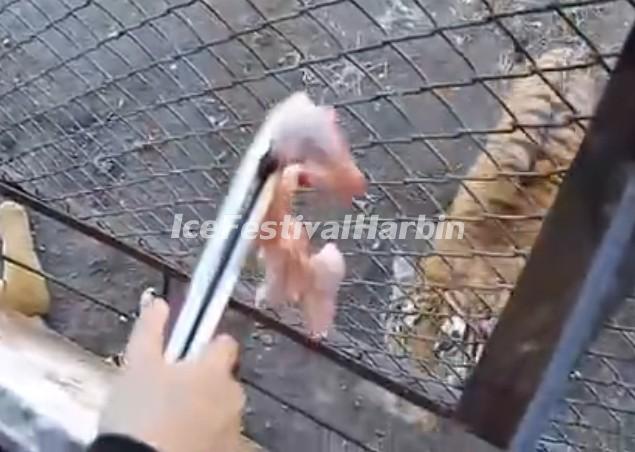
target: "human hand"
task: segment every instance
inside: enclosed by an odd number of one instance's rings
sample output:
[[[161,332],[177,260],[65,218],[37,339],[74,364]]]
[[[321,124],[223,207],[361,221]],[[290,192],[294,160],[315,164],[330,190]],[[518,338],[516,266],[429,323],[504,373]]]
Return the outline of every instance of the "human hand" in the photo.
[[[100,418],[99,433],[126,436],[146,444],[162,452],[208,452],[212,450],[232,452],[240,450],[241,414],[246,399],[242,388],[231,374],[238,357],[238,346],[232,337],[222,335],[213,340],[199,359],[172,364],[166,362],[163,355],[164,331],[168,315],[168,307],[165,301],[150,294],[147,290],[142,297],[141,312],[131,335],[126,352],[126,364],[114,385]]]

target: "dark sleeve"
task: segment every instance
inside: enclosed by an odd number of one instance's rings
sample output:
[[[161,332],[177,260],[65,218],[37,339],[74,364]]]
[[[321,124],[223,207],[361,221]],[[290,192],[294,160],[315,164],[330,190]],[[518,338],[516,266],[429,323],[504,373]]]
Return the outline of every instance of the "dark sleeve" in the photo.
[[[88,448],[86,452],[157,452],[154,448],[142,443],[128,437],[116,435],[100,435],[95,440]]]

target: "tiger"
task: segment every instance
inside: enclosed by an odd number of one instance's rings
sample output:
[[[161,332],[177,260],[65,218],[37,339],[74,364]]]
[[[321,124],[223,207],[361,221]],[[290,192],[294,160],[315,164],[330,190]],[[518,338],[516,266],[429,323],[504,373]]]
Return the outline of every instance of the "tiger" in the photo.
[[[544,217],[554,200],[561,182],[580,146],[596,103],[599,80],[597,68],[550,71],[541,71],[545,68],[557,68],[574,60],[575,52],[568,48],[556,48],[544,52],[535,59],[536,66],[542,70],[512,78],[500,104],[506,106],[495,128],[496,132],[489,135],[482,151],[470,167],[445,213],[447,219],[464,221],[463,236],[433,240],[431,252],[420,258],[412,269],[401,257],[393,262],[394,279],[398,282],[410,281],[409,287],[395,286],[388,312],[398,312],[387,319],[386,341],[390,352],[405,354],[424,369],[427,374],[459,389],[482,352],[484,342],[491,333],[524,266],[526,258],[539,232]]]

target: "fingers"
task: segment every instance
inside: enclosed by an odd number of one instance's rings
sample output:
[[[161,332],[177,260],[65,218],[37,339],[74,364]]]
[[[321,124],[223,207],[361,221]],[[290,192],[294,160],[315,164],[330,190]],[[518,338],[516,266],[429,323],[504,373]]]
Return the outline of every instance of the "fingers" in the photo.
[[[221,334],[210,343],[202,359],[203,367],[208,368],[203,372],[208,375],[211,369],[225,375],[227,379],[222,377],[218,380],[215,380],[214,384],[222,384],[227,403],[226,402],[225,408],[228,413],[232,413],[236,416],[236,420],[238,427],[240,424],[240,416],[246,403],[246,396],[244,390],[237,380],[239,349],[238,343],[230,336],[226,334]]]
[[[240,416],[237,416],[235,422],[227,428],[224,438],[225,442],[221,450],[228,452],[253,452],[246,442],[242,438],[243,429],[242,422]]]
[[[141,298],[140,309],[140,315],[136,322],[130,337],[126,353],[128,362],[131,364],[138,362],[145,363],[149,360],[157,360],[162,359],[163,354],[164,332],[169,313],[169,309],[167,303],[162,299],[149,294],[147,290]]]
[[[217,336],[209,345],[203,357],[203,361],[214,368],[219,369],[230,374],[234,373],[238,362],[239,350],[238,344],[231,336],[224,334]]]

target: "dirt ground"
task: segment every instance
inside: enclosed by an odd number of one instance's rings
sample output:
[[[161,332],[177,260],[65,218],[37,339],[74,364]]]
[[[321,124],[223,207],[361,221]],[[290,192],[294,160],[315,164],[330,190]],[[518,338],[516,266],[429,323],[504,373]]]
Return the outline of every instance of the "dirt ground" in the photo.
[[[547,5],[549,1],[395,0],[334,1],[307,14],[222,41],[223,37],[256,25],[261,19],[292,15],[295,8],[315,6],[324,2],[308,0],[218,0],[214,2],[166,0],[111,0],[91,3],[78,0],[0,0],[0,152],[3,172],[53,204],[188,271],[195,262],[202,241],[168,237],[175,212],[187,218],[212,218],[240,153],[253,137],[253,127],[267,107],[292,89],[307,89],[317,100],[328,103],[358,98],[359,102],[341,109],[341,118],[355,148],[356,157],[373,182],[367,197],[356,204],[356,212],[391,218],[441,214],[456,189],[456,178],[440,176],[461,174],[476,156],[483,139],[477,134],[452,134],[459,130],[480,130],[492,127],[499,111],[496,101],[479,83],[442,90],[441,98],[417,89],[425,83],[469,82],[475,74],[511,73],[525,60],[519,44],[534,57],[546,48],[564,44],[589,52],[589,43],[554,12],[504,18],[499,21],[517,40],[513,43],[496,22],[439,34],[428,34],[433,28],[482,19],[491,11],[498,13]],[[381,451],[443,450],[443,434],[421,435],[421,412],[405,404],[396,404],[388,395],[340,367],[236,315],[227,321],[239,332],[244,348],[243,371],[248,380]],[[33,215],[35,234],[45,270],[68,284],[124,312],[133,312],[138,295],[149,285],[161,287],[161,275],[126,256],[49,219]],[[370,256],[368,250],[424,251],[427,244],[412,240],[396,244],[367,241],[343,242],[351,266],[337,324],[349,338],[377,346],[371,310],[383,308],[390,293],[391,256]],[[246,420],[249,433],[272,451],[345,451],[357,448],[253,388]],[[67,290],[56,287],[49,325],[104,357],[120,351],[131,323]],[[568,17],[603,54],[618,52],[635,11],[626,0],[567,10]],[[310,199],[299,206],[308,219],[343,213],[312,204]],[[553,451],[571,450],[560,434],[552,432],[557,441],[544,446]],[[381,47],[383,39],[414,34],[422,37]],[[316,61],[288,71],[282,69],[305,57]],[[365,45],[368,49],[347,58],[331,57]],[[399,98],[375,96],[392,90],[408,92]],[[426,178],[430,182],[402,183],[411,178]],[[495,92],[506,89],[504,83],[492,82]],[[429,136],[428,140],[407,139],[418,134]],[[218,42],[210,52],[207,42]]]

